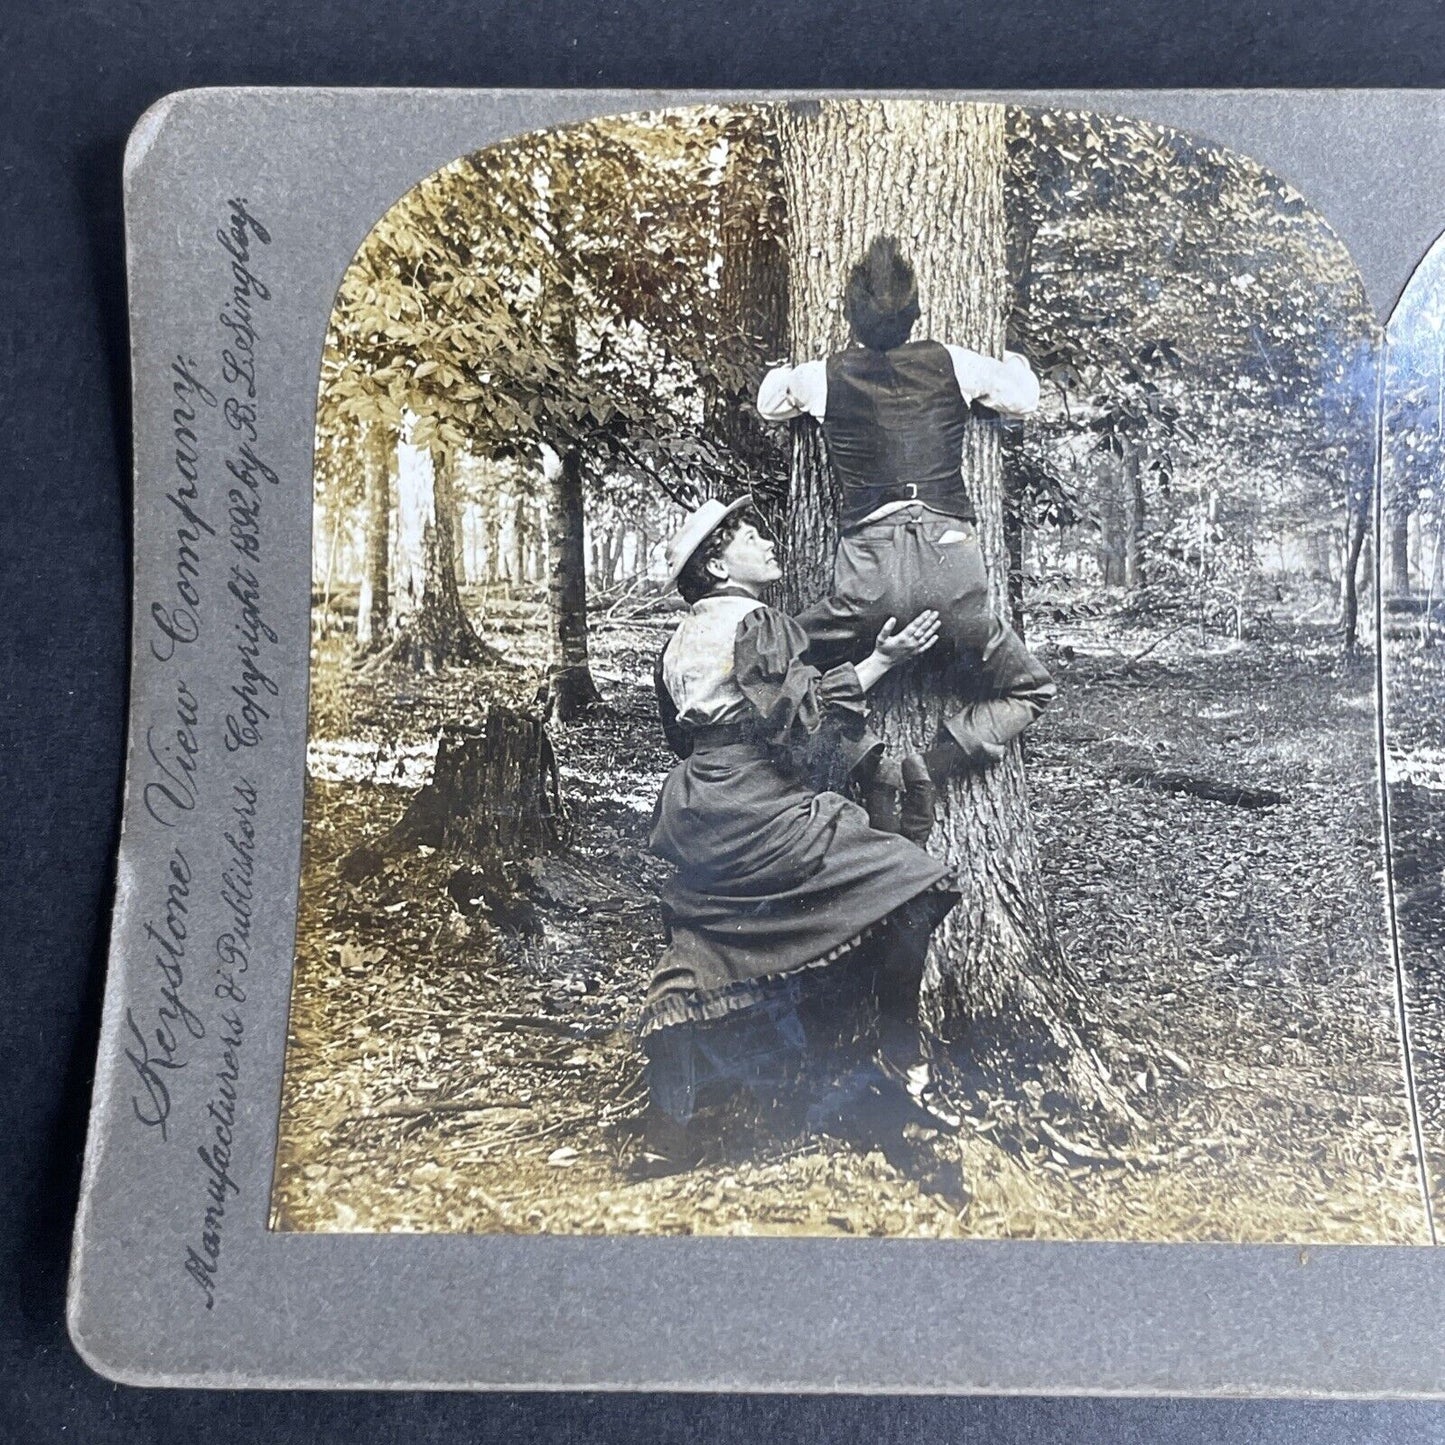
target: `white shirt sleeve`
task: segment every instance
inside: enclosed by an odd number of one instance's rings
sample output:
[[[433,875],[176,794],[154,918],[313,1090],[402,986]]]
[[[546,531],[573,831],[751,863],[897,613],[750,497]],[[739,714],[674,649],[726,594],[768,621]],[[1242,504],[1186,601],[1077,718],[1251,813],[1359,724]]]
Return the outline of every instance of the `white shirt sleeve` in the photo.
[[[1002,361],[956,345],[945,344],[951,357],[960,391],[966,401],[977,401],[1007,416],[1024,416],[1037,409],[1040,398],[1039,381],[1026,358],[1016,353],[1006,352]]]
[[[767,421],[783,421],[806,413],[821,421],[825,415],[827,387],[826,362],[818,359],[792,367],[778,367],[769,371],[761,384],[757,400],[758,411]]]

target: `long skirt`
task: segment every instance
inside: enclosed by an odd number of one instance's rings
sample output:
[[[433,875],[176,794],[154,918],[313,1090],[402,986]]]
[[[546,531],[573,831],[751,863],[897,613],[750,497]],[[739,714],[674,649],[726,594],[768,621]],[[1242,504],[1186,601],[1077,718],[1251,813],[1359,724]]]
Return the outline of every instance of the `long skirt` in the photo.
[[[896,910],[913,899],[936,890],[939,918],[956,902],[950,870],[907,839],[871,829],[865,810],[835,792],[815,792],[782,771],[761,743],[733,742],[698,750],[669,773],[657,805],[649,846],[678,870],[661,894],[667,943],[649,988],[642,1032],[676,1023],[719,1018],[757,1001],[756,983],[828,964],[857,945]]]
[[[697,1109],[745,1091],[761,1104],[789,1103],[816,1111],[853,1084],[867,1083],[877,1055],[899,1076],[919,1059],[922,1042],[916,1011],[928,938],[951,898],[941,887],[904,904],[857,947],[846,951],[828,965],[757,983],[751,1004],[710,1021],[689,1021],[656,1028],[644,1038],[649,1096],[653,1108],[680,1124],[688,1124]]]
[[[783,771],[760,743],[734,742],[699,749],[670,773],[659,798],[651,839],[651,849],[678,869],[662,896],[667,943],[650,985],[641,1028],[651,1060],[685,1053],[687,1107],[700,1077],[724,1077],[730,1069],[760,1068],[768,1075],[790,1069],[807,1043],[797,1021],[799,1004],[826,999],[836,977],[842,990],[851,971],[839,966],[870,943],[886,953],[900,929],[922,942],[958,899],[950,870],[905,838],[872,830],[865,810],[835,792],[816,792]]]

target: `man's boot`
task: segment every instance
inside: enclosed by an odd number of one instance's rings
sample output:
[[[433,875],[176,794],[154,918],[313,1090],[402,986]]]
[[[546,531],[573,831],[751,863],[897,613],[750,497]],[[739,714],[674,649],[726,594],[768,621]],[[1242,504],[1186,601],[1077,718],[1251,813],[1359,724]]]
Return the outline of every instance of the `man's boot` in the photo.
[[[940,728],[933,746],[921,755],[930,776],[936,785],[941,785],[948,777],[968,772],[986,769],[1000,762],[1006,755],[1006,746],[986,740],[975,733],[962,742],[954,732],[948,722]]]
[[[903,787],[903,780],[899,763],[887,757],[880,760],[872,776],[863,786],[863,804],[868,814],[870,826],[878,832],[900,833],[900,797]]]
[[[920,755],[930,779],[938,788],[950,777],[965,770],[968,765],[967,757],[959,745],[946,730],[942,730],[935,745]]]
[[[900,768],[903,796],[899,816],[899,833],[920,847],[925,847],[934,827],[937,789],[923,754],[913,753],[904,758]]]

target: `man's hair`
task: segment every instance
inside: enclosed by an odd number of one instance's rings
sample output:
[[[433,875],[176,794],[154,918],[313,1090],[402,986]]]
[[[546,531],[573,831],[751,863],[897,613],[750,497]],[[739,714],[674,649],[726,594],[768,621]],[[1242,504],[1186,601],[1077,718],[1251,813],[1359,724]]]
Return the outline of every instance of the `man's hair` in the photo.
[[[705,538],[681,569],[676,582],[677,589],[685,602],[690,606],[716,589],[720,584],[719,580],[707,570],[709,562],[718,558],[735,536],[748,517],[748,509],[744,508],[726,518]]]
[[[845,313],[858,340],[869,349],[885,351],[903,344],[921,314],[915,270],[903,255],[896,239],[890,236],[881,235],[873,238],[863,259],[851,269],[845,293]]]

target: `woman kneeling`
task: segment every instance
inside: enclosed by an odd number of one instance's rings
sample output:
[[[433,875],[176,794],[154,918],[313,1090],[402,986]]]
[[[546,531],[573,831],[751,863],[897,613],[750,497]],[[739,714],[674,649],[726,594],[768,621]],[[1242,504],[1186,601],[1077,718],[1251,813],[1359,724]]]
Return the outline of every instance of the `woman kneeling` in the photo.
[[[690,610],[659,658],[656,680],[664,731],[680,761],[663,784],[649,846],[677,870],[661,895],[667,943],[650,985],[642,1022],[649,1085],[648,1151],[660,1167],[687,1166],[701,1151],[690,1127],[699,1104],[746,1087],[762,1102],[800,1098],[800,1079],[826,1077],[827,1090],[811,1102],[809,1122],[826,1128],[897,1083],[893,1104],[933,1122],[906,1084],[919,1059],[918,985],[929,934],[958,899],[950,871],[906,837],[871,826],[868,812],[819,780],[875,779],[883,747],[867,726],[865,693],[895,666],[928,650],[938,635],[938,615],[926,612],[901,629],[890,619],[869,658],[822,673],[803,661],[807,637],[791,618],[762,603],[761,592],[781,576],[771,543],[750,520],[745,496],[728,505],[710,500],[690,516],[669,548],[669,569]],[[870,1066],[847,1066],[859,1014],[871,1017]]]

